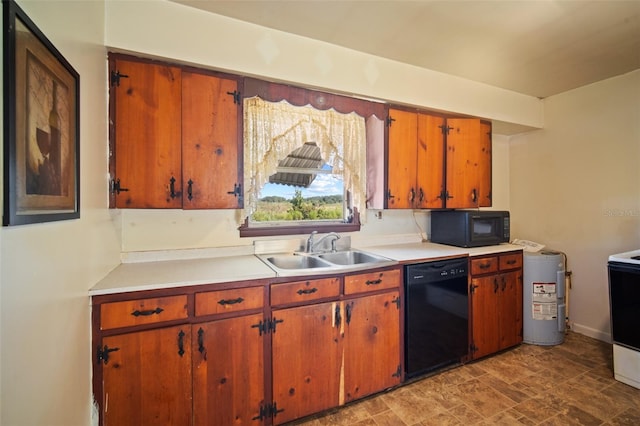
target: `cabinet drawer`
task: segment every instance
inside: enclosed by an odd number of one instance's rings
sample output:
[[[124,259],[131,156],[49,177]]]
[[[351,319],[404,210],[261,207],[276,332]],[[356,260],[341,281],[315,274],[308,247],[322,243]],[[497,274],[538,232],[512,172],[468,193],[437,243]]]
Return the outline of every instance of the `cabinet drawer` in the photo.
[[[400,270],[397,269],[370,273],[347,276],[345,278],[345,287],[344,291],[345,295],[350,294],[359,293],[378,290],[382,289],[395,288],[399,287],[400,283]]]
[[[197,316],[218,314],[245,310],[262,308],[264,304],[264,287],[248,287],[243,288],[223,290],[199,293],[195,294],[195,315]]]
[[[187,318],[188,314],[187,309],[187,295],[179,295],[173,296],[116,302],[105,303],[100,305],[101,321],[101,329],[104,330],[116,328],[140,325]]]
[[[471,259],[471,275],[479,275],[489,273],[497,272],[499,264],[497,255],[492,257],[487,257],[476,259]]]
[[[340,279],[338,277],[314,280],[309,280],[278,284],[271,285],[271,305],[277,305],[316,300],[331,297],[338,297],[340,293]]]
[[[518,253],[516,254],[501,255],[499,260],[500,270],[518,269],[522,267],[522,254]]]

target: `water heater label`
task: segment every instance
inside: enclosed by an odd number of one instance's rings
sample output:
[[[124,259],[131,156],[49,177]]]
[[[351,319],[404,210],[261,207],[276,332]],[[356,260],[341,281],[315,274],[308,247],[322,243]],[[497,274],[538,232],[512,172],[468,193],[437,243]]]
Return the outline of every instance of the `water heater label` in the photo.
[[[553,320],[557,319],[557,312],[558,310],[557,306],[556,283],[538,283],[534,282],[532,288],[533,288],[532,309],[532,316],[534,320]]]

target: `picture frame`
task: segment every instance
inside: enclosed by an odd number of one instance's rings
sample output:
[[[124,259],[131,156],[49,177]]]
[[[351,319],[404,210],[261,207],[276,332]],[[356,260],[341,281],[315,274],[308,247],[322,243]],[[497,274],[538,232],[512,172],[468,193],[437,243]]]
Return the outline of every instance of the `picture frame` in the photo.
[[[79,74],[13,0],[3,0],[3,89],[4,123],[3,217],[3,226],[10,226],[80,218],[80,199],[79,93],[80,85]]]

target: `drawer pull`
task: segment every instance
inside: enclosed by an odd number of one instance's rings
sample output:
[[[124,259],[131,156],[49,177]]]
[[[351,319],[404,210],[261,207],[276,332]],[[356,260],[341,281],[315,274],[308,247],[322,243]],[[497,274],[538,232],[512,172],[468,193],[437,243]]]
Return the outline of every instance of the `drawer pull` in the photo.
[[[377,285],[382,283],[382,278],[380,278],[376,280],[368,280],[364,283],[367,285]]]
[[[297,291],[297,294],[302,295],[312,294],[318,291],[318,289],[314,287],[315,288],[307,289],[301,289]]]
[[[517,261],[513,259],[511,259],[506,262],[509,265],[513,265],[517,263]]]
[[[143,316],[150,316],[154,314],[159,314],[165,310],[159,307],[153,310],[142,310],[144,311],[136,310],[130,314],[136,317]]]
[[[491,263],[486,263],[484,264],[480,264],[479,267],[481,269],[487,269],[491,267]]]
[[[238,299],[222,299],[217,303],[223,306],[228,305],[238,304],[243,302],[245,300],[241,297],[236,298]]]

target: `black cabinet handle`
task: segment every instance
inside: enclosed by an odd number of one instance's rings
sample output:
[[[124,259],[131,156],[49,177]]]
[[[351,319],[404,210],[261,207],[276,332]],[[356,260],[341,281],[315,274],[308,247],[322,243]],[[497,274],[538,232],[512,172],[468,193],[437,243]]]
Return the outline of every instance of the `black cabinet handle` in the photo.
[[[197,333],[198,333],[198,350],[202,355],[205,351],[204,344],[204,330],[201,328],[200,327]]]
[[[382,283],[382,278],[380,278],[376,280],[368,280],[364,283],[367,285],[377,285],[381,283]]]
[[[183,356],[185,352],[184,349],[184,338],[185,334],[181,329],[180,332],[178,334],[178,352],[179,356]]]
[[[136,317],[143,316],[149,316],[163,312],[163,309],[159,307],[155,308],[157,309],[149,310],[142,310],[144,311],[136,310],[130,314]]]
[[[187,188],[188,200],[192,200],[193,198],[192,190],[193,184],[194,183],[190,178],[189,181],[186,183],[188,184]]]
[[[479,267],[481,269],[487,269],[491,267],[491,263],[483,263],[485,264],[480,264]]]
[[[471,198],[472,202],[477,202],[477,190],[474,188],[472,191]]]
[[[498,293],[497,292],[499,288],[499,286],[497,278],[494,278],[494,293]]]
[[[412,204],[415,198],[416,193],[414,188],[411,188],[410,191],[410,201]]]
[[[336,305],[335,312],[335,322],[337,326],[340,326],[341,322],[341,317],[340,306],[338,305]]]
[[[228,305],[238,304],[243,302],[245,300],[241,297],[236,298],[238,299],[222,299],[217,303],[223,306]]]
[[[170,179],[170,196],[172,199],[176,197],[177,196],[175,190],[175,183],[176,179],[172,176]]]
[[[424,192],[422,188],[420,188],[419,191],[419,202],[422,203],[424,199]]]
[[[304,295],[311,294],[312,294],[318,291],[318,289],[316,288],[313,288],[309,289],[301,289],[297,291],[297,294],[301,295],[306,294]]]
[[[346,323],[347,325],[350,324],[352,311],[353,306],[353,302],[349,303],[348,303],[345,308],[346,312]]]

